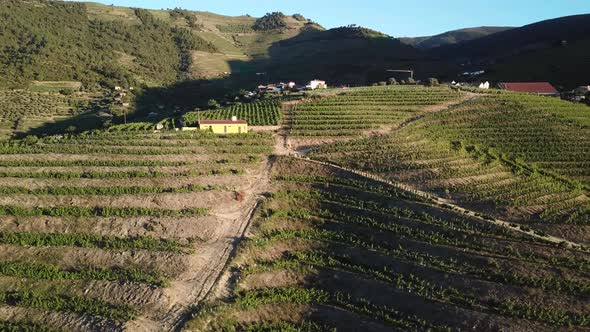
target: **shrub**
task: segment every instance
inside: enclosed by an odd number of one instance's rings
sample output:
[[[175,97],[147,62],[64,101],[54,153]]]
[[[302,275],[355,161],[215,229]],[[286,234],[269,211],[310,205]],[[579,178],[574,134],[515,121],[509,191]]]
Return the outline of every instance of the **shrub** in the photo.
[[[425,86],[427,86],[431,87],[440,85],[440,84],[437,78],[428,78],[424,83]]]
[[[218,109],[222,106],[214,99],[210,99],[207,104],[207,106],[211,109]]]

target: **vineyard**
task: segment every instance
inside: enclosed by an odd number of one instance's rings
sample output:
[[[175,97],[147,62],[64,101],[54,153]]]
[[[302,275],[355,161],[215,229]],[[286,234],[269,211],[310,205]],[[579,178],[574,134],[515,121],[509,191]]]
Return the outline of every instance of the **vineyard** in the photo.
[[[68,97],[58,94],[40,93],[25,91],[16,91],[0,90],[0,138],[9,138],[13,132],[25,132],[29,129],[38,127],[47,122],[51,122],[77,114],[76,107],[76,102],[72,97]]]
[[[282,117],[281,106],[279,101],[272,100],[272,101],[255,102],[239,104],[235,105],[219,110],[200,112],[189,112],[183,116],[183,121],[188,125],[196,125],[199,119],[206,120],[226,120],[236,116],[241,120],[246,120],[250,126],[276,126],[280,124]]]
[[[246,222],[258,190],[258,178],[265,168],[272,140],[269,135],[258,134],[224,137],[206,133],[142,132],[130,126],[109,132],[102,131],[5,142],[0,150],[0,330],[19,331],[65,331],[172,330],[190,304],[198,303],[215,281],[240,230],[240,224]]]
[[[588,152],[590,148],[589,114],[585,107],[555,99],[515,94],[490,94],[447,111],[430,114],[401,130],[389,135],[319,147],[313,153],[313,157],[364,170],[413,185],[494,215],[524,224],[540,231],[563,235],[584,243],[590,242],[590,234],[586,230],[590,223],[590,213]]]
[[[586,330],[590,324],[587,299],[590,294],[588,274],[590,254],[548,244],[543,241],[430,205],[409,193],[323,166],[287,158],[275,162],[272,194],[258,210],[253,234],[242,247],[233,263],[228,284],[231,293],[224,302],[213,303],[199,312],[185,327],[185,331],[349,331],[438,331],[461,330],[496,331],[501,330],[530,331]]]
[[[417,114],[422,107],[450,102],[461,98],[462,94],[446,87],[428,88],[413,86],[391,86],[387,87],[356,88],[333,95],[328,95],[297,105],[292,111],[291,135],[303,137],[335,137],[358,136],[367,131],[394,127]]]
[[[153,122],[134,122],[97,131],[0,141],[0,330],[31,331],[168,331],[182,329],[186,331],[435,331],[466,330],[489,331],[557,331],[590,329],[588,299],[590,295],[590,207],[589,114],[584,107],[550,98],[509,93],[476,94],[443,87],[389,86],[320,91],[306,94],[303,100],[275,100],[238,104],[223,109],[186,113],[181,120],[190,127],[200,119],[246,119],[251,126],[285,126],[275,132],[219,136],[208,132],[172,131],[174,119],[166,119],[164,129],[155,132]]]

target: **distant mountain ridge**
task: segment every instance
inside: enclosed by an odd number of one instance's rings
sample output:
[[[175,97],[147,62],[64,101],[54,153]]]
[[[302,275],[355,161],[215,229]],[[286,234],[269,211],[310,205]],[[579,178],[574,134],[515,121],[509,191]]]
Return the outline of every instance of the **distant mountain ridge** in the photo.
[[[472,70],[485,70],[486,74],[481,79],[512,81],[549,81],[557,85],[571,88],[577,85],[587,85],[590,81],[590,14],[583,14],[547,20],[508,30],[456,44],[448,44],[428,50],[430,56],[438,60],[463,66]]]
[[[500,32],[512,29],[514,27],[496,27],[482,26],[484,27],[468,28],[455,30],[432,36],[422,37],[405,37],[400,39],[403,43],[422,49],[429,49],[450,44],[455,44],[476,39]]]
[[[448,56],[458,56],[483,57],[521,50],[525,51],[530,50],[539,49],[541,44],[548,45],[556,45],[563,41],[582,40],[590,38],[590,14],[569,16],[537,22],[519,28],[515,28],[478,38],[459,44],[454,44],[442,45],[435,50],[436,54]]]

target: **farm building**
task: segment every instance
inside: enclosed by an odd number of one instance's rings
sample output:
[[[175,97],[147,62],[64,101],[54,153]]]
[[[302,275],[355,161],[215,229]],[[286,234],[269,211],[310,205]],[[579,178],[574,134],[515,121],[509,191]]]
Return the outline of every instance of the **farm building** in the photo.
[[[216,134],[239,134],[248,132],[248,126],[247,122],[243,120],[238,120],[235,116],[230,120],[200,120],[198,123],[199,130],[205,130],[210,131]]]
[[[412,70],[387,70],[387,78],[385,79],[393,78],[397,80],[398,81],[406,81],[410,79],[414,79],[414,71]]]
[[[515,92],[528,93],[550,96],[559,96],[559,92],[548,82],[516,82],[512,83],[499,83],[499,89],[506,90]]]

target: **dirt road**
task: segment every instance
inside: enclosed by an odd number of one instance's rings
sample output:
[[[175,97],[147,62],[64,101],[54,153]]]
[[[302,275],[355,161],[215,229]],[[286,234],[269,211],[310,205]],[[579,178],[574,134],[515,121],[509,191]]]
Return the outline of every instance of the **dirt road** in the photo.
[[[190,268],[167,288],[164,291],[161,297],[161,307],[154,313],[146,315],[130,323],[124,329],[128,331],[177,331],[190,314],[187,310],[192,306],[198,306],[204,302],[215,288],[232,258],[238,245],[243,238],[251,221],[254,212],[263,194],[268,191],[270,184],[270,173],[273,163],[270,157],[267,162],[259,173],[252,178],[248,178],[249,185],[240,191],[241,199],[230,206],[218,206],[213,211],[213,216],[218,220],[213,236],[204,243],[195,244],[195,253],[187,257]]]

